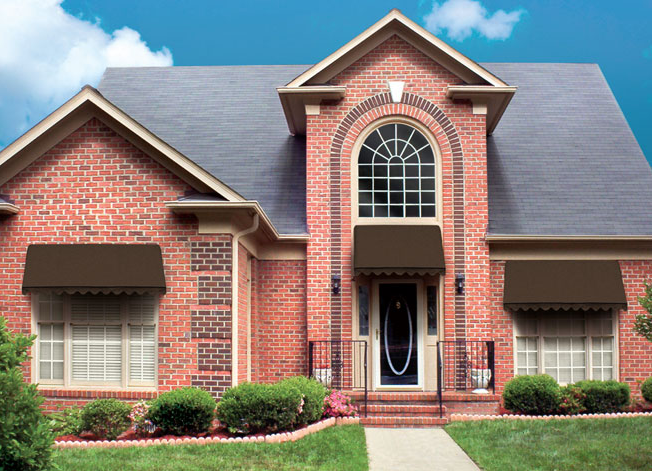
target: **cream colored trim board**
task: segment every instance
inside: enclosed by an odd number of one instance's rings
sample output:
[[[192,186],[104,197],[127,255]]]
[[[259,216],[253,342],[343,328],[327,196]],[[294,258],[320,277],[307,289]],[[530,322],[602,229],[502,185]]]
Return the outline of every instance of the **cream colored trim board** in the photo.
[[[324,83],[331,77],[323,74],[337,62],[346,60],[347,55],[354,55],[352,62],[358,58],[355,52],[361,45],[386,29],[395,28],[397,33],[402,29],[413,34],[425,44],[418,44],[420,50],[428,48],[435,49],[462,66],[473,76],[491,85],[500,86],[507,86],[504,82],[479,65],[421,27],[406,17],[398,9],[393,9],[383,18],[340,48],[290,82],[287,87],[298,87],[308,84],[311,80],[315,79]]]
[[[15,205],[10,203],[0,203],[0,214],[16,214],[19,212],[19,208]]]
[[[124,127],[138,138],[158,151],[163,155],[176,167],[190,175],[229,201],[244,201],[243,197],[179,152],[160,139],[106,99],[96,89],[86,85],[81,91],[19,138],[0,152],[0,184],[4,183],[25,167],[25,165],[9,165],[13,159],[24,151],[29,154],[29,147],[36,142],[45,134],[53,130],[56,125],[83,106],[89,103]],[[36,155],[25,156],[28,165],[50,148],[35,145]],[[95,115],[92,112],[82,117],[87,119]],[[3,171],[8,167],[11,171]]]
[[[486,235],[486,240],[490,243],[509,242],[518,241],[522,242],[529,241],[548,241],[552,242],[557,241],[617,241],[621,240],[634,241],[652,241],[652,235],[497,235]]]
[[[306,242],[310,239],[308,234],[293,235],[291,234],[280,234],[276,229],[270,219],[257,201],[250,200],[248,201],[240,201],[236,202],[226,201],[199,201],[193,202],[175,201],[166,203],[166,207],[176,213],[186,214],[190,213],[192,214],[222,210],[237,210],[239,209],[250,210],[259,215],[261,223],[272,237],[272,240],[287,242]]]
[[[491,243],[489,255],[491,260],[652,260],[652,241],[638,241],[620,240],[602,241],[598,240],[586,241],[570,241],[537,241],[497,243]]]
[[[281,87],[277,88],[282,107],[287,121],[290,133],[294,135],[298,134],[302,135],[306,133],[307,119],[307,115],[318,115],[320,111],[320,105],[323,100],[338,100],[343,98],[346,94],[346,87],[336,86],[321,86],[287,87]]]

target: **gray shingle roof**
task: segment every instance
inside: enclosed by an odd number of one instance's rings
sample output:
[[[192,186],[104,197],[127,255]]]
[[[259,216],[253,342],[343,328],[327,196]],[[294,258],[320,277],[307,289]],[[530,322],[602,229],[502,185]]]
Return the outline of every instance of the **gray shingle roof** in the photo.
[[[309,67],[301,65],[285,66],[242,66],[131,68],[107,68],[97,88],[106,98],[164,141],[189,158],[247,199],[258,200],[281,234],[306,234],[305,187],[305,138],[290,136],[276,88],[287,83]]]
[[[550,235],[652,235],[652,172],[597,65],[589,64],[558,64],[488,63],[482,65],[508,83],[520,87],[493,135],[488,140],[488,159],[490,234]],[[275,87],[284,85],[309,67],[302,65],[282,66],[234,66],[107,69],[98,88],[104,96],[165,141],[248,199],[258,200],[281,233],[297,234],[306,232],[305,197],[305,139],[290,136]]]
[[[494,234],[543,235],[652,235],[652,172],[598,66],[594,64],[555,64],[492,63],[483,65],[506,82],[519,88],[492,136],[488,140],[489,216],[489,232]]]

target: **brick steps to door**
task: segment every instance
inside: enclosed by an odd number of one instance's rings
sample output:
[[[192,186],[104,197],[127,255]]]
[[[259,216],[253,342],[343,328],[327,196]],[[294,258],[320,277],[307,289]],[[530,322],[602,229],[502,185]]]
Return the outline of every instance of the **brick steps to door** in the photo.
[[[374,404],[369,404],[366,410],[368,416],[398,417],[439,417],[440,410],[439,405],[429,404],[407,404],[385,403],[372,403]],[[362,416],[365,411],[364,403],[360,407],[360,412]],[[446,408],[443,406],[443,413],[446,414]]]
[[[431,417],[400,417],[394,416],[390,417],[382,416],[369,416],[367,417],[361,417],[360,422],[363,425],[369,427],[412,427],[416,428],[421,427],[432,427],[445,425],[449,422],[449,418]]]

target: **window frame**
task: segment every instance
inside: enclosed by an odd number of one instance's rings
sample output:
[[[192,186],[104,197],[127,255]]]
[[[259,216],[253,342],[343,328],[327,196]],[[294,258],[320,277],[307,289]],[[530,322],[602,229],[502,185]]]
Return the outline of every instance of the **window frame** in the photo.
[[[56,292],[33,292],[31,298],[31,322],[32,332],[38,335],[40,324],[62,323],[64,327],[64,347],[63,380],[40,380],[40,343],[38,337],[34,343],[31,361],[32,383],[49,388],[60,389],[107,389],[130,390],[156,390],[158,385],[158,375],[159,357],[158,353],[159,341],[159,316],[160,298],[159,293],[132,294],[138,296],[152,296],[154,304],[154,378],[152,382],[130,381],[130,347],[129,332],[130,324],[128,314],[128,300],[130,295],[124,293],[120,294],[108,294],[98,293],[98,295],[113,296],[119,297],[120,307],[121,345],[121,377],[119,382],[111,381],[101,382],[72,380],[72,344],[71,297],[80,293],[70,294],[65,292],[60,294],[63,298],[63,321],[40,321],[40,311],[39,300],[43,293],[57,294]],[[90,322],[84,325],[119,325]]]
[[[352,149],[351,156],[351,206],[352,228],[358,225],[377,225],[381,224],[396,225],[400,224],[409,225],[441,225],[443,207],[442,184],[442,154],[437,141],[428,127],[422,123],[406,116],[393,115],[381,118],[368,125],[357,137]],[[361,148],[367,137],[377,130],[388,124],[402,124],[413,127],[423,134],[430,145],[434,155],[435,181],[435,217],[359,217],[359,181],[358,162]]]
[[[600,338],[611,337],[613,340],[612,363],[613,374],[611,379],[619,381],[619,333],[618,329],[619,323],[619,315],[620,311],[617,309],[606,309],[606,311],[611,313],[612,331],[611,336],[606,335],[594,332],[592,323],[588,321],[587,316],[594,315],[599,315],[598,310],[577,310],[584,313],[585,321],[584,335],[568,335],[562,337],[581,337],[585,338],[585,364],[586,372],[585,379],[593,379],[593,355],[592,338]],[[532,311],[536,314],[537,330],[537,335],[517,335],[516,320],[519,313],[526,313],[531,311],[517,310],[519,311],[512,311],[511,316],[513,339],[512,347],[513,351],[513,367],[512,376],[517,376],[519,371],[517,340],[519,338],[537,338],[537,374],[545,374],[544,353],[544,339],[546,336],[542,329],[542,319],[546,316],[546,311]],[[560,382],[559,384],[563,386],[570,383]],[[599,369],[604,370],[603,365]]]

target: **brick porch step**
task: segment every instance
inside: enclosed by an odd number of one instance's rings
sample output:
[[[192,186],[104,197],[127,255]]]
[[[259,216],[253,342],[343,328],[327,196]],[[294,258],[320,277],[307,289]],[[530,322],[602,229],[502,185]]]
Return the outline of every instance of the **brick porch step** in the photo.
[[[369,416],[398,417],[422,417],[426,418],[431,417],[438,417],[440,412],[439,405],[429,404],[408,404],[386,403],[369,403],[367,410]],[[364,404],[360,404],[360,414],[363,415],[365,411]],[[444,405],[443,410],[444,415],[446,413],[446,409]]]
[[[363,425],[369,427],[411,427],[415,428],[424,427],[431,427],[442,426],[449,423],[449,419],[445,417],[444,418],[434,417],[418,417],[376,416],[370,416],[368,417],[361,417],[360,422]]]
[[[420,391],[414,392],[384,392],[370,391],[368,394],[368,401],[372,403],[377,402],[386,402],[409,403],[417,404],[422,403],[431,403],[438,402],[438,397],[437,392],[424,392]],[[352,392],[347,392],[355,401],[359,403],[364,401],[364,391],[350,391]]]

